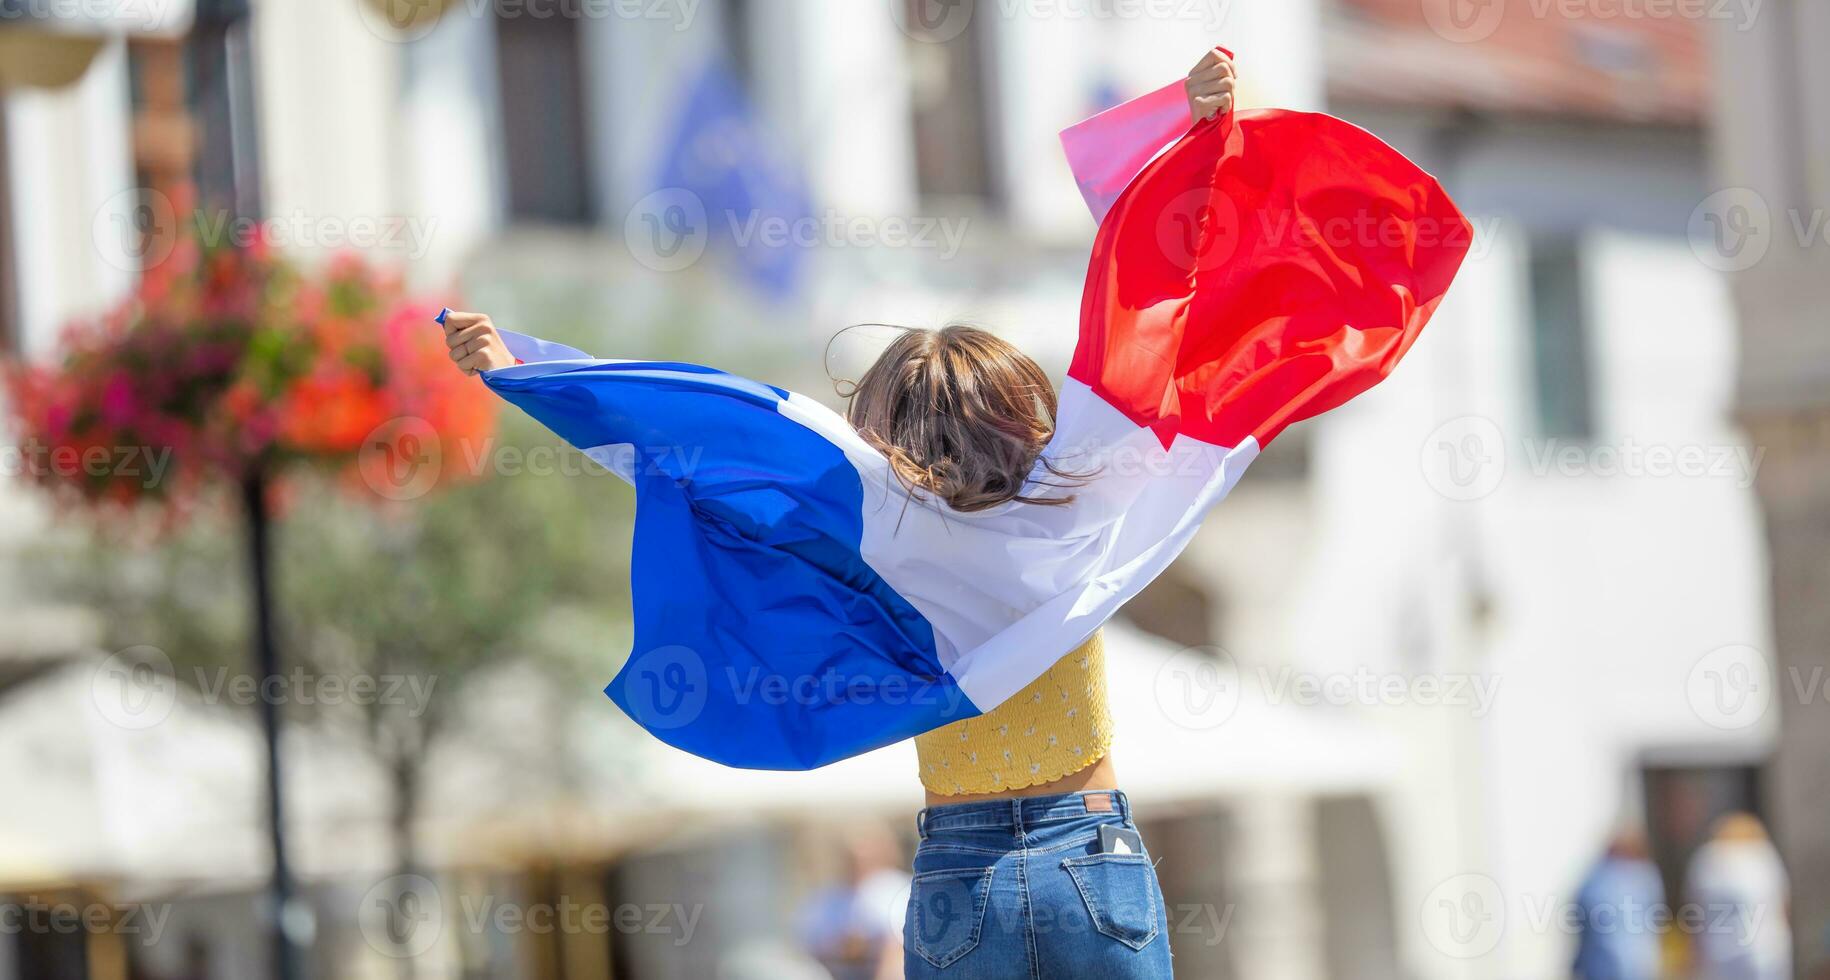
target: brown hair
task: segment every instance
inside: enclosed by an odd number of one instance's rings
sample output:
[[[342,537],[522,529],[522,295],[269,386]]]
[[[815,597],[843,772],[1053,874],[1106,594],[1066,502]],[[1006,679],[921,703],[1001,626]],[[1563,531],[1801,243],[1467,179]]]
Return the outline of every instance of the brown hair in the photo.
[[[1043,448],[1053,433],[1057,396],[1046,375],[1036,363],[1007,342],[983,330],[956,323],[939,330],[904,328],[846,395],[850,400],[848,419],[864,438],[886,456],[894,473],[909,488],[929,492],[960,512],[983,510],[1012,500],[1049,505],[1068,504],[1072,496],[1034,497],[1023,492]],[[1043,464],[1050,474],[1062,475],[1044,459]]]

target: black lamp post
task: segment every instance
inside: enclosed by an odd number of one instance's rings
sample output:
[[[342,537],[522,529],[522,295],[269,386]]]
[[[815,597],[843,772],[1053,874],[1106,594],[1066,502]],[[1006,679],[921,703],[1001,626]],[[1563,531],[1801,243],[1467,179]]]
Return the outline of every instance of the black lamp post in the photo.
[[[189,45],[191,96],[203,135],[196,172],[199,206],[224,211],[232,219],[258,220],[262,212],[249,0],[198,0]],[[266,789],[272,868],[267,912],[271,921],[273,976],[280,980],[303,980],[300,933],[310,929],[309,909],[295,900],[286,840],[279,707],[274,698],[262,696],[258,706],[266,750]],[[256,460],[242,479],[240,493],[247,534],[253,620],[251,638],[256,671],[262,679],[262,692],[277,692],[280,669],[272,595],[271,524],[267,507],[268,478],[262,463]]]

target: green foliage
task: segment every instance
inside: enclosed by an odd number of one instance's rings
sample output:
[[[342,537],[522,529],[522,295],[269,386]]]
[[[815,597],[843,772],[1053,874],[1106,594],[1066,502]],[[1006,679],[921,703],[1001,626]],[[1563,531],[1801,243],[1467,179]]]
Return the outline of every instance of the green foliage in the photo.
[[[480,476],[406,503],[387,503],[320,473],[295,472],[275,522],[275,588],[284,670],[302,669],[308,677],[404,676],[432,681],[432,700],[420,704],[285,705],[293,715],[359,710],[371,731],[400,725],[423,730],[422,748],[474,680],[503,669],[535,670],[595,701],[628,649],[627,558],[633,495],[628,487],[527,419],[510,414],[488,449]],[[97,610],[110,648],[149,643],[168,653],[184,681],[203,669],[247,670],[248,605],[245,531],[232,509],[217,507],[180,529],[136,544],[123,544],[118,528],[90,535],[77,547],[46,548],[44,586],[62,599],[84,601]],[[519,470],[511,475],[494,475],[493,461],[506,459]],[[424,717],[387,718],[408,709]]]

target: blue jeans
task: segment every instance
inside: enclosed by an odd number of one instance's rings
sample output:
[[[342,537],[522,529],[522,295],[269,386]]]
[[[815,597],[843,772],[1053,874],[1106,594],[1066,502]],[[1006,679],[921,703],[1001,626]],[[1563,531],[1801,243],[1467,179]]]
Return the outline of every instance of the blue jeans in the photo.
[[[1167,914],[1152,860],[1145,854],[1101,853],[1099,829],[1104,824],[1136,831],[1126,796],[1115,790],[931,807],[917,818],[921,840],[914,859],[914,875],[904,929],[905,977],[953,980],[1060,980],[1083,977],[1105,980],[1165,980],[1172,977]]]

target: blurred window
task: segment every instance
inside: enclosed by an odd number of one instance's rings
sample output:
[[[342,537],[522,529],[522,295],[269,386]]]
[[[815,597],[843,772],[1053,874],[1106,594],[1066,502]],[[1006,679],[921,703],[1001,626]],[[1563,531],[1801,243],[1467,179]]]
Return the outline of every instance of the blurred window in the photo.
[[[1708,760],[1706,752],[1697,751],[1688,763],[1682,750],[1664,750],[1643,762],[1639,776],[1643,792],[1642,802],[1653,858],[1662,876],[1666,893],[1673,902],[1691,900],[1684,894],[1686,871],[1694,853],[1708,839],[1711,826],[1722,815],[1739,811],[1766,817],[1760,767],[1756,764]]]
[[[1529,279],[1534,377],[1540,433],[1547,437],[1587,438],[1593,433],[1593,402],[1590,342],[1582,278],[1582,252],[1575,237],[1538,239],[1531,244]]]
[[[581,40],[575,5],[555,0],[527,0],[521,5],[497,5],[496,37],[508,185],[508,207],[510,220],[565,224],[590,224],[595,217],[588,181]]]
[[[753,50],[756,13],[754,7],[754,0],[725,0],[723,21],[724,47],[734,74],[741,79],[752,96],[757,91],[758,81]]]
[[[11,944],[10,959],[24,970],[18,976],[35,980],[85,980],[92,976],[87,949],[87,934],[70,917],[89,906],[93,899],[80,893],[58,891],[0,896],[0,907],[10,907],[22,926],[0,931],[0,943]],[[23,919],[29,914],[41,925],[33,927]],[[8,956],[0,953],[0,969],[7,966]]]
[[[898,0],[908,4],[906,45],[912,80],[911,94],[918,189],[923,198],[946,197],[973,198],[989,209],[998,209],[1002,203],[991,128],[995,91],[991,83],[994,45],[990,16],[972,16],[972,3],[938,4],[930,0]],[[935,20],[937,10],[946,14]]]
[[[19,348],[18,297],[17,267],[10,193],[0,193],[0,353],[17,353]],[[8,154],[9,143],[4,105],[0,105],[0,192],[12,187]]]
[[[130,39],[127,46],[132,114],[134,167],[140,186],[168,191],[188,181],[197,162],[196,146],[201,137],[193,118],[193,105],[187,84],[185,50],[179,41],[161,38]]]

